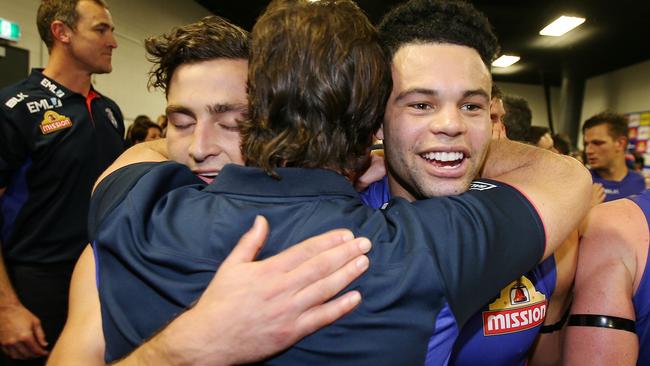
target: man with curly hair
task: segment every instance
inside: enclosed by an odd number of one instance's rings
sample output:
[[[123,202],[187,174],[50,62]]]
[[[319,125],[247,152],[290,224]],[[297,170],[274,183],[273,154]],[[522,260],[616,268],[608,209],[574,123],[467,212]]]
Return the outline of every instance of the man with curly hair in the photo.
[[[483,165],[482,155],[487,153],[491,135],[502,135],[499,118],[504,114],[499,92],[492,88],[492,102],[488,105],[482,93],[491,82],[490,65],[498,50],[497,40],[487,19],[469,3],[452,1],[413,0],[397,7],[385,15],[379,26],[381,42],[390,58],[392,69],[393,90],[386,108],[386,114],[379,136],[384,142],[388,174],[386,179],[373,184],[361,195],[372,207],[380,207],[392,197],[401,197],[410,201],[438,196],[453,195],[467,191]],[[557,323],[567,305],[563,301],[573,279],[573,269],[561,268],[552,256],[499,291],[493,292],[493,298],[465,322],[447,304],[438,315],[435,331],[429,343],[426,365],[437,365],[446,362],[457,365],[525,364],[546,319],[545,314],[549,307],[548,324]],[[498,324],[507,316],[536,311],[536,319],[515,325]],[[510,111],[506,110],[504,121],[507,137],[516,137],[507,122]],[[485,124],[485,110],[495,114],[492,124]],[[527,296],[519,296],[515,302],[508,298],[511,290]],[[556,295],[552,310],[548,305],[552,294]],[[485,133],[491,126],[492,134]],[[497,347],[500,352],[489,352]]]

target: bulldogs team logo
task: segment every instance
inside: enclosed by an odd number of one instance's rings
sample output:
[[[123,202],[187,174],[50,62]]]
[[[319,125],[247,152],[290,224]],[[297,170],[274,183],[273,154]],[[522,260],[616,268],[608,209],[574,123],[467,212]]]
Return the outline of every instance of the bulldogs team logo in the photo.
[[[547,305],[547,301],[546,296],[542,293],[537,291],[531,281],[524,276],[519,279],[514,281],[501,291],[499,298],[489,305],[489,311],[483,311],[483,328],[485,336],[489,336],[522,331],[536,327],[544,322]]]
[[[72,122],[69,117],[57,113],[54,111],[50,110],[45,112],[43,120],[40,125],[40,128],[43,134],[49,134],[62,129],[68,128],[72,126]]]

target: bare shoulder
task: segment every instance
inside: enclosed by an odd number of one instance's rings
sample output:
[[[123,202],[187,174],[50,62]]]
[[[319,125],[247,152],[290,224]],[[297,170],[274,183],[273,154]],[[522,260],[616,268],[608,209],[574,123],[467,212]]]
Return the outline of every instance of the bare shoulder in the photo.
[[[630,269],[632,275],[636,278],[636,269],[643,269],[648,248],[648,226],[646,218],[639,206],[630,200],[622,199],[598,205],[594,207],[588,216],[586,225],[582,234],[581,247],[581,253],[586,252],[591,260],[599,258],[603,260],[618,258]],[[643,259],[643,263],[638,263],[639,259]]]
[[[630,300],[645,266],[648,247],[648,229],[647,222],[641,209],[632,201],[624,199],[598,205],[594,207],[588,216],[580,242],[578,268],[576,273],[574,311],[576,307],[584,311],[601,313],[629,318],[633,313]],[[603,296],[607,296],[610,300],[606,302],[598,301]]]

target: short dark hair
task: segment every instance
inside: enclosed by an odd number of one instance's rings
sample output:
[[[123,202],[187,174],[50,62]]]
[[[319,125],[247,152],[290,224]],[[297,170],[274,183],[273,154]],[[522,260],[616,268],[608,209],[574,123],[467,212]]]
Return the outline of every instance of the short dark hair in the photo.
[[[559,133],[554,135],[553,134],[554,147],[559,153],[564,155],[568,155],[572,152],[573,148],[572,148],[570,139],[567,135]]]
[[[104,0],[42,0],[37,12],[37,26],[41,40],[42,40],[50,51],[54,43],[54,39],[50,29],[52,22],[59,20],[72,29],[75,29],[79,18],[79,15],[76,10],[77,4],[82,1],[91,1],[107,9],[109,8]]]
[[[250,36],[248,32],[224,19],[217,16],[207,16],[197,22],[172,29],[169,33],[145,39],[145,47],[148,54],[148,60],[154,63],[149,75],[149,87],[160,88],[168,94],[169,83],[177,67],[183,64],[211,60],[220,58],[233,59],[248,59]]]
[[[384,16],[379,26],[380,40],[389,60],[393,58],[396,52],[403,46],[407,44],[434,43],[446,43],[469,47],[476,50],[489,71],[491,63],[499,50],[498,41],[487,18],[469,3],[463,1],[445,0],[411,0],[394,8]]]
[[[356,4],[350,0],[324,0],[316,2],[277,0],[272,2],[252,29],[251,58],[249,64],[249,119],[241,123],[242,150],[247,165],[261,167],[273,176],[277,176],[273,169],[280,167],[328,168],[344,173],[352,173],[361,157],[366,155],[372,142],[372,136],[380,126],[390,89],[390,71],[378,42],[377,31]]]
[[[542,137],[547,134],[551,134],[549,128],[540,126],[531,126],[529,130],[528,137],[527,141],[532,144],[537,144]]]
[[[137,124],[134,124],[131,130],[131,139],[133,143],[141,142],[145,140],[148,134],[149,128],[155,128],[159,130],[162,135],[162,128],[155,123],[151,121],[144,120]]]
[[[621,137],[625,137],[627,140],[628,134],[628,122],[626,116],[619,114],[605,111],[595,115],[586,120],[582,127],[583,136],[587,129],[589,129],[599,125],[604,125],[608,126],[608,134],[614,139]]]
[[[527,101],[521,97],[509,96],[505,95],[503,98],[504,108],[506,112],[503,120],[506,130],[506,136],[510,139],[516,141],[524,142],[528,141],[528,137],[532,122],[532,112]]]

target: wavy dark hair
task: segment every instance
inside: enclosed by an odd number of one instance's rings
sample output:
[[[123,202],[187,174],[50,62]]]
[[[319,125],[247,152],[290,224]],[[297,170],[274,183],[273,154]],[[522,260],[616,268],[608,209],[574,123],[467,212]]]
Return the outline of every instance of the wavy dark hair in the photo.
[[[37,18],[36,23],[41,40],[45,43],[49,52],[54,44],[54,39],[50,29],[51,23],[57,20],[62,22],[71,29],[75,30],[79,17],[76,8],[77,4],[83,0],[43,0],[40,5],[37,11]],[[104,0],[84,0],[91,1],[101,6],[107,10],[108,6]]]
[[[161,88],[167,96],[170,81],[176,68],[182,64],[213,60],[218,58],[235,59],[248,59],[250,38],[249,33],[225,19],[217,16],[207,16],[197,22],[174,28],[168,33],[156,37],[152,37],[145,40],[145,47],[148,54],[147,58],[154,64],[149,74],[148,88]]]
[[[353,175],[359,160],[367,154],[372,141],[372,135],[379,127],[383,118],[384,107],[390,90],[390,72],[379,43],[376,30],[356,4],[349,0],[326,0],[315,2],[295,0],[277,0],[272,2],[258,20],[252,31],[251,57],[249,63],[249,119],[241,124],[242,149],[247,165],[261,167],[273,176],[278,177],[274,169],[280,167],[326,168]]]
[[[489,70],[492,62],[499,51],[498,41],[487,18],[470,4],[464,1],[446,0],[411,0],[394,8],[384,16],[379,26],[380,40],[388,58],[392,60],[395,53],[403,46],[407,44],[434,43],[446,43],[470,47],[476,50]]]

